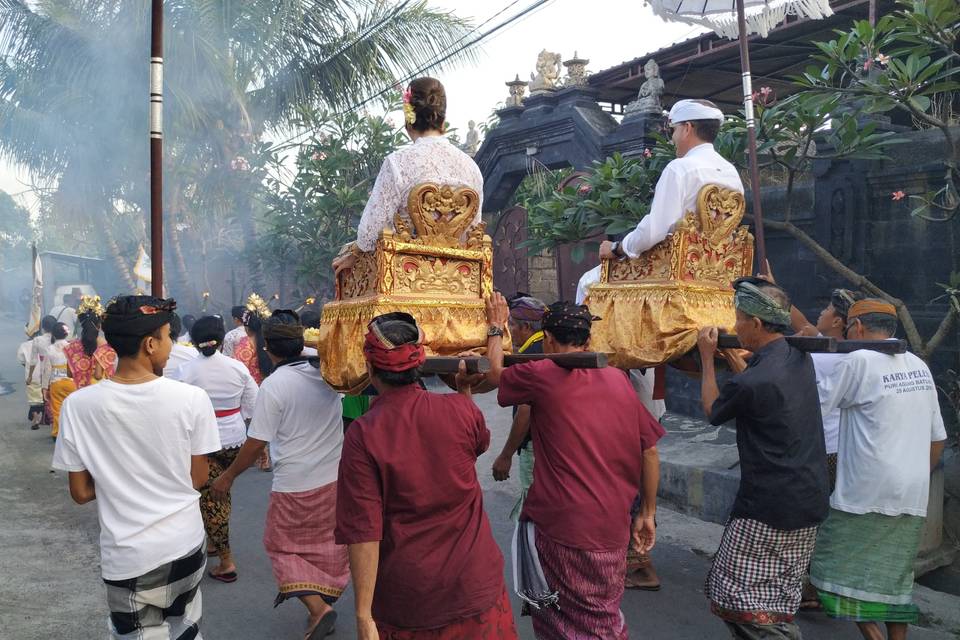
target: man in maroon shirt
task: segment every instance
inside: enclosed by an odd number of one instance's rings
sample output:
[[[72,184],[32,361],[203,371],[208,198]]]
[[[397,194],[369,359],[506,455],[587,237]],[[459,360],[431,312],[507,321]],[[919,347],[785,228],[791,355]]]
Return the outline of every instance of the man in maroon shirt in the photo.
[[[618,369],[564,369],[548,359],[504,368],[501,338],[497,335],[509,316],[504,298],[496,292],[487,304],[487,319],[491,326],[487,352],[492,367],[487,380],[499,386],[498,402],[503,406],[526,404],[531,405],[531,431],[537,456],[533,480],[518,525],[516,550],[524,547],[523,541],[534,537],[529,553],[515,553],[515,576],[519,576],[518,594],[532,608],[534,632],[539,640],[578,638],[627,639],[627,628],[619,608],[624,589],[625,553],[630,538],[638,551],[647,552],[655,545],[655,510],[659,471],[656,443],[665,431],[640,403],[627,377]],[[544,354],[587,351],[593,317],[585,306],[560,302],[552,304],[543,316]],[[541,575],[547,584],[534,592],[527,589],[523,576]],[[643,508],[631,525],[630,508],[639,488],[643,494]]]
[[[368,412],[353,422],[345,437],[338,478],[336,543],[348,545],[354,586],[359,639],[411,640],[428,637],[432,640],[516,640],[517,634],[503,578],[503,556],[497,546],[483,508],[482,493],[475,468],[477,458],[489,447],[490,436],[482,414],[468,396],[471,385],[480,381],[462,373],[456,377],[461,394],[433,394],[418,387],[419,367],[424,361],[423,336],[411,315],[393,312],[373,319],[363,347],[371,380],[379,395]]]

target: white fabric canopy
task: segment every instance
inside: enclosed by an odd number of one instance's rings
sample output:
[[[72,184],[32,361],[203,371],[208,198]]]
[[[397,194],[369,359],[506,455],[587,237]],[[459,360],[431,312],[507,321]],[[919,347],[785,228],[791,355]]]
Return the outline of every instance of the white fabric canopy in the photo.
[[[646,0],[656,14],[668,21],[679,21],[706,27],[723,37],[735,40],[739,37],[736,0]],[[747,35],[756,34],[766,37],[770,30],[785,20],[788,14],[813,19],[820,19],[834,14],[827,0],[744,0]]]

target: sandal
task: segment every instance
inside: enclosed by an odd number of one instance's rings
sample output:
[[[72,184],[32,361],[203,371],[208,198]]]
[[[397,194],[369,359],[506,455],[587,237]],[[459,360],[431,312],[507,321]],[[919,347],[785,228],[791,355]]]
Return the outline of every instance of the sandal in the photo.
[[[212,570],[207,572],[209,577],[215,580],[225,583],[232,583],[237,581],[238,575],[236,571],[232,571],[221,573],[214,573]]]
[[[812,599],[810,600],[804,600],[800,602],[799,609],[801,611],[822,611],[823,609],[822,603],[817,599]]]
[[[319,640],[333,633],[338,614],[332,609],[323,615],[314,628],[306,635],[305,640]]]

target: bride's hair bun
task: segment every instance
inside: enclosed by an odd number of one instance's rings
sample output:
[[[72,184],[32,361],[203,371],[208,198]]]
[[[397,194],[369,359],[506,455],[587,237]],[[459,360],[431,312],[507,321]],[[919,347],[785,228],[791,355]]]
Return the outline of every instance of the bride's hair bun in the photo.
[[[413,80],[409,85],[410,93],[410,102],[416,116],[415,122],[411,125],[413,129],[422,132],[429,130],[443,131],[446,118],[446,94],[443,86],[437,79],[429,77],[424,77]]]

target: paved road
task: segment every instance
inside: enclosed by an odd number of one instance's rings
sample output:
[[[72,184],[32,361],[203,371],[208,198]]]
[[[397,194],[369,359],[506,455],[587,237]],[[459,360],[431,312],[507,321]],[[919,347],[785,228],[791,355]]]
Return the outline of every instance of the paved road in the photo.
[[[75,506],[68,497],[64,474],[49,472],[52,441],[43,431],[30,431],[26,425],[21,375],[13,357],[19,336],[16,324],[0,317],[0,376],[16,385],[16,394],[0,397],[0,531],[0,640],[45,640],[52,637],[81,640],[104,637],[106,618],[102,584],[99,579],[96,506]],[[230,586],[205,579],[203,633],[206,640],[301,639],[305,620],[302,606],[291,600],[274,609],[275,584],[261,542],[271,474],[251,469],[235,482],[232,537],[241,579]],[[667,523],[661,525],[661,540],[653,555],[665,587],[658,593],[627,592],[622,606],[634,637],[680,640],[726,639],[724,626],[711,616],[702,593],[702,580],[709,566],[706,546],[689,544],[690,535],[701,523],[678,515],[665,514]],[[477,464],[485,495],[485,505],[501,549],[508,549],[512,526],[508,519],[516,489],[514,480],[496,484],[488,473],[492,460],[507,435],[509,412],[494,406],[492,397],[486,395],[479,400],[493,432],[493,445]],[[803,636],[809,640],[853,640],[860,637],[851,624],[832,621],[818,614],[802,617]],[[342,616],[335,638],[353,638],[352,593],[349,588],[337,608]],[[919,640],[945,640],[954,636],[919,628],[910,636]],[[521,638],[533,638],[529,619],[518,619]]]

